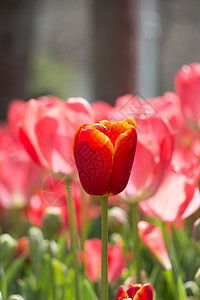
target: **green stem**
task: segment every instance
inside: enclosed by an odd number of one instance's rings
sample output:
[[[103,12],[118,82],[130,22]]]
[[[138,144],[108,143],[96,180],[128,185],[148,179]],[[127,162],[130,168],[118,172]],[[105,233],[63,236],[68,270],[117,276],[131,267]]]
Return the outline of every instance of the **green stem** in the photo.
[[[133,257],[135,262],[136,274],[136,279],[137,283],[141,283],[141,267],[140,248],[140,241],[138,231],[139,214],[138,212],[137,203],[131,203],[130,206],[131,221],[131,225],[134,237],[133,252]]]
[[[162,230],[163,236],[168,252],[172,265],[172,272],[174,280],[173,282],[174,282],[173,288],[175,288],[176,292],[176,299],[183,300],[187,300],[187,296],[185,290],[181,276],[181,273],[179,269],[177,259],[174,248],[172,239],[170,237],[165,223],[162,223]]]
[[[102,247],[102,253],[101,272],[101,300],[108,300],[108,197],[103,197],[101,201],[101,227]]]
[[[77,231],[75,220],[74,213],[73,201],[70,188],[70,183],[68,180],[66,183],[68,198],[69,212],[69,216],[71,235],[71,247],[73,255],[73,259],[75,276],[75,288],[76,300],[81,300],[81,293],[80,278],[80,274],[78,258],[77,252],[78,250]]]
[[[0,291],[2,294],[2,299],[4,299],[2,300],[7,299],[7,283],[6,276],[4,271],[3,266],[0,265]]]
[[[86,218],[87,210],[87,196],[83,188],[81,190],[81,196],[82,194],[81,201],[82,199],[81,204],[81,230],[82,228],[81,233],[81,247],[83,251],[84,243],[86,238],[87,224],[87,216]]]

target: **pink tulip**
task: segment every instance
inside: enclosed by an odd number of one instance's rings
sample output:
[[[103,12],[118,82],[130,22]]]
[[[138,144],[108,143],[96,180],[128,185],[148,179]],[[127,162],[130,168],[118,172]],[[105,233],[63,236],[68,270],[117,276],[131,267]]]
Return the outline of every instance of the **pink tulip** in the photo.
[[[171,269],[171,263],[169,259],[168,253],[164,243],[162,233],[159,227],[153,225],[149,223],[144,221],[140,221],[138,224],[139,234],[140,238],[150,251],[161,264],[164,268],[168,270]]]
[[[190,161],[190,165],[186,158],[184,150],[179,149],[173,159],[171,166],[168,171],[162,183],[156,193],[152,197],[147,200],[140,203],[139,207],[144,214],[153,217],[157,218],[165,222],[175,222],[181,219],[185,219],[192,214],[198,209],[200,208],[200,193],[197,185],[199,178],[199,165],[198,158],[193,152],[193,157]],[[183,166],[183,161],[186,162]]]
[[[155,98],[150,99],[149,101],[154,108],[156,112],[156,116],[157,115],[166,121],[167,119],[168,124],[170,124],[172,130],[175,137],[180,135],[185,124],[183,113],[182,114],[181,102],[179,98],[175,93],[167,92],[163,95],[163,96]]]
[[[184,65],[178,72],[175,79],[175,86],[177,93],[180,96],[183,112],[188,123],[190,125],[193,127],[200,129],[200,74],[200,64],[196,63],[188,65]]]
[[[117,99],[115,107],[113,111],[112,118],[120,120],[121,116],[134,117],[138,128],[138,142],[133,167],[129,181],[129,182],[126,188],[121,194],[123,199],[129,202],[142,200],[146,199],[155,193],[163,178],[169,166],[173,150],[173,141],[174,143],[173,135],[169,128],[166,124],[159,116],[155,116],[156,112],[151,105],[145,102],[144,105],[140,104],[136,98],[130,95],[126,95]]]
[[[25,102],[17,99],[18,100],[13,100],[9,105],[7,115],[7,122],[11,133],[18,141],[19,139],[19,123],[23,116],[25,106]]]
[[[40,177],[40,173],[36,165],[32,161],[29,157],[21,144],[11,133],[8,127],[5,125],[0,127],[0,166],[1,164],[0,173],[0,206],[3,206],[4,208],[21,207],[26,206],[28,202],[30,197],[35,191],[36,187],[38,187]]]
[[[86,273],[89,278],[94,282],[97,282],[99,278],[100,280],[101,268],[101,240],[97,239],[93,239],[85,241],[84,248],[84,261],[86,269]],[[108,281],[109,283],[113,283],[117,282],[120,278],[122,272],[125,268],[126,267],[121,244],[120,242],[117,242],[114,246],[108,245]]]
[[[70,98],[64,102],[54,97],[47,96],[37,100],[31,98],[25,105],[24,112],[21,121],[19,132],[20,139],[26,150],[34,161],[41,166],[56,173],[60,172],[69,175],[74,172],[75,168],[72,152],[72,143],[75,130],[82,123],[89,123],[93,121],[93,112],[89,103],[85,100],[81,98]]]
[[[44,180],[40,192],[36,194],[31,197],[30,204],[27,210],[27,214],[29,219],[31,223],[38,226],[42,226],[42,221],[49,207],[54,207],[60,210],[60,213],[64,221],[63,226],[68,227],[69,225],[69,214],[67,206],[68,201],[66,189],[65,184],[65,178],[60,178],[49,175],[44,178]],[[81,211],[82,191],[80,184],[77,180],[72,180],[70,184],[70,189],[75,210],[78,228],[80,230],[82,227]],[[87,213],[86,218],[88,220],[98,217],[100,212],[99,207],[92,205],[90,200],[90,196],[86,194],[86,206],[87,204],[86,213]]]
[[[103,101],[97,101],[93,103],[92,102],[92,107],[94,111],[95,118],[95,122],[98,122],[105,119],[106,120],[108,120],[113,108],[112,106],[111,106],[107,103]]]

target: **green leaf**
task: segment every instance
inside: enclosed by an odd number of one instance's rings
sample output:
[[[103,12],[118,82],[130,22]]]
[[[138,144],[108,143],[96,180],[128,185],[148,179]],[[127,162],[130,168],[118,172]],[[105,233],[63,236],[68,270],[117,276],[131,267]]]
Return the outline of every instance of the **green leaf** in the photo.
[[[21,256],[13,261],[10,265],[6,272],[6,277],[7,285],[9,285],[12,281],[13,280],[15,279],[16,275],[18,275],[19,271],[21,270],[24,265],[25,261],[27,257],[26,255],[21,255]]]
[[[187,296],[185,290],[182,280],[180,277],[181,276],[178,276],[177,281],[178,291],[179,295],[179,299],[182,300],[187,300]]]
[[[54,272],[54,280],[56,285],[60,286],[64,285],[66,276],[67,276],[68,270],[65,264],[56,259],[53,259],[52,262],[52,264]]]
[[[88,280],[84,279],[82,283],[82,297],[83,299],[92,300],[98,300],[98,299],[91,285]]]

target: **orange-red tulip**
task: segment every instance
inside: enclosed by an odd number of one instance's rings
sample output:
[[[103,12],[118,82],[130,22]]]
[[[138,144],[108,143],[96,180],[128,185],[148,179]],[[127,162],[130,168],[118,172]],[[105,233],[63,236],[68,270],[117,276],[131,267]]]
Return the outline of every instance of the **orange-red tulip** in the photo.
[[[151,284],[147,284],[141,285],[142,284],[137,284],[133,285],[131,283],[126,291],[125,291],[123,286],[119,286],[115,299],[116,300],[124,300],[128,299],[133,300],[152,300],[153,298],[153,288]]]
[[[73,150],[75,161],[78,171],[80,180],[85,191],[90,194],[98,196],[115,195],[121,192],[126,187],[130,174],[134,158],[137,141],[136,125],[134,120],[130,118],[117,122],[112,122],[105,120],[98,122],[100,123],[82,124],[76,131],[73,144]]]

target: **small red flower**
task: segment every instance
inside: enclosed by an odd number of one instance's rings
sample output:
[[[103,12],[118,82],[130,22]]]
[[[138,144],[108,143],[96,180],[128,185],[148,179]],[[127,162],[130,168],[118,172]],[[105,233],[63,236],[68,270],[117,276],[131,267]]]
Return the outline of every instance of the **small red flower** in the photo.
[[[78,171],[80,180],[85,191],[89,194],[98,196],[109,195],[115,195],[121,192],[126,187],[130,174],[134,158],[137,140],[137,135],[135,121],[129,117],[127,120],[116,122],[112,122],[105,120],[98,122],[100,123],[82,124],[76,131],[73,144],[73,150],[75,161]]]
[[[86,240],[84,246],[84,260],[86,271],[87,276],[89,277],[92,282],[96,282],[100,279],[101,269],[101,240],[97,239],[89,239],[91,240]],[[112,284],[113,283],[117,282],[120,278],[123,270],[126,268],[125,259],[123,254],[122,245],[120,241],[118,241],[114,246],[108,245],[108,282]]]
[[[115,299],[116,300],[124,300],[128,299],[133,300],[152,300],[153,298],[153,288],[151,284],[143,284],[145,285],[137,284],[133,285],[131,284],[126,291],[125,291],[123,286],[119,286]]]

